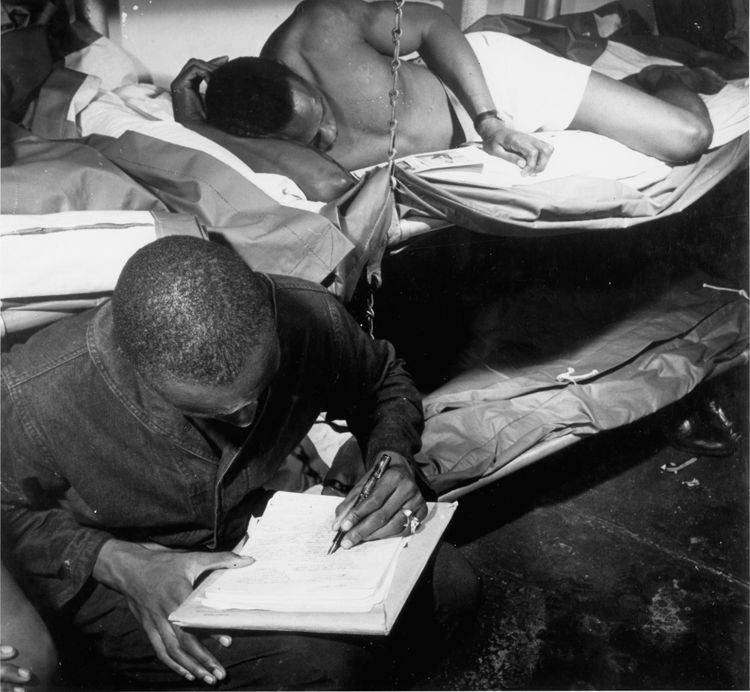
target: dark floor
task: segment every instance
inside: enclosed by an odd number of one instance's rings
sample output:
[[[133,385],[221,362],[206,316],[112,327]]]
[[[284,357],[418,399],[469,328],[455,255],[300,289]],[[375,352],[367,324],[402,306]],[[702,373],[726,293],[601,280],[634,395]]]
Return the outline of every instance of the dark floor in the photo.
[[[665,470],[692,457],[666,445],[661,426],[670,412],[662,412],[624,429],[599,434],[463,498],[448,534],[484,579],[484,602],[476,626],[461,648],[444,659],[433,674],[414,687],[422,690],[573,689],[749,689],[749,611],[748,371],[741,366],[710,386],[745,431],[739,450],[727,458],[702,457],[676,474]],[[683,214],[626,231],[523,241],[498,240],[451,229],[443,239],[438,234],[385,260],[385,283],[376,296],[376,334],[393,340],[423,389],[428,392],[458,371],[472,339],[477,312],[493,301],[508,315],[528,314],[512,308],[514,296],[526,299],[530,287],[562,301],[581,292],[636,304],[645,285],[666,285],[698,269],[732,286],[748,288],[747,175],[740,174]],[[529,325],[508,324],[508,331],[517,339]]]
[[[485,598],[474,632],[461,651],[447,658],[435,673],[415,689],[483,690],[516,689],[748,689],[748,457],[747,430],[739,451],[727,458],[702,457],[676,474],[661,467],[680,464],[692,456],[665,446],[657,421],[652,420],[584,441],[498,483],[462,498],[449,535],[483,577]],[[731,408],[741,420],[747,420],[746,371],[735,373]]]

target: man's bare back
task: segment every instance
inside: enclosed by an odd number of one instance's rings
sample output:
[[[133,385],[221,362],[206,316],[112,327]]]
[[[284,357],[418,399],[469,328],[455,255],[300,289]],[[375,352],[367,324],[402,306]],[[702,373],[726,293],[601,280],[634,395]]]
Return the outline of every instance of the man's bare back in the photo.
[[[392,43],[376,47],[362,34],[361,27],[372,26],[371,36],[390,35],[393,13],[387,16],[391,26],[381,27],[384,15],[376,11],[379,4],[343,2],[305,2],[273,33],[261,51],[261,57],[279,60],[323,92],[333,112],[338,128],[338,135],[333,146],[327,153],[348,169],[353,169],[382,162],[387,155],[389,136]],[[397,147],[399,156],[448,148],[453,137],[453,126],[446,92],[440,80],[423,65],[402,61],[399,70],[398,134]],[[405,37],[407,48],[413,41]]]
[[[357,0],[307,0],[271,35],[260,56],[279,60],[319,89],[328,99],[338,125],[338,137],[328,154],[348,168],[355,168],[383,161],[388,142],[388,95],[392,81],[391,73],[393,10],[391,2],[364,3]],[[427,66],[401,62],[397,149],[400,156],[448,148],[453,141],[454,127],[444,85],[452,89],[472,117],[496,107],[473,51],[447,15],[424,3],[412,3],[404,15],[401,54],[418,51]],[[649,94],[592,72],[582,100],[570,127],[588,130],[609,136],[639,150],[669,161],[690,160],[710,143],[711,128],[706,109],[695,93],[673,79],[663,84],[650,84]],[[488,151],[527,167],[532,173],[543,169],[551,152],[530,136],[493,123],[488,131],[486,121],[480,134]]]

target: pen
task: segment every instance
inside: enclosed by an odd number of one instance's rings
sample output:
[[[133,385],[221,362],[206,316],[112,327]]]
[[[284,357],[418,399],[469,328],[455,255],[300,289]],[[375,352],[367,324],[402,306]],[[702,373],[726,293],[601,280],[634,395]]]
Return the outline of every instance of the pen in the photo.
[[[391,458],[389,454],[383,454],[370,475],[355,501],[351,509],[353,509],[370,496],[375,486],[389,465]],[[342,539],[346,532],[339,529],[336,534],[327,555],[333,554],[340,546]]]

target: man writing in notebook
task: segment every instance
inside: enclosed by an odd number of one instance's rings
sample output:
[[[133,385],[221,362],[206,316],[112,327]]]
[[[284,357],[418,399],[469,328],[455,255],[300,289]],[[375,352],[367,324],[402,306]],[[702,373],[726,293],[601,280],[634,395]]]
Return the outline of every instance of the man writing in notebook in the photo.
[[[355,486],[331,529],[343,528],[342,551],[361,541],[402,533],[407,514],[423,519],[427,510],[410,462],[419,445],[422,417],[418,393],[389,342],[371,340],[328,292],[309,282],[254,273],[232,250],[199,238],[172,235],[142,248],[125,265],[109,305],[53,324],[10,351],[3,359],[3,523],[8,547],[42,608],[51,612],[84,641],[86,669],[99,669],[99,685],[173,689],[203,682],[223,689],[360,688],[384,684],[372,672],[388,669],[378,663],[388,644],[355,637],[311,636],[261,632],[211,636],[185,631],[167,620],[206,570],[246,566],[253,561],[230,552],[243,535],[249,516],[261,508],[278,469],[321,411],[347,420],[360,445],[368,469],[385,452],[392,461],[368,499],[349,511],[365,480]],[[473,602],[475,585],[471,569],[457,556],[440,549],[431,576],[437,599],[441,586],[460,600],[441,604],[460,621],[460,601]]]
[[[551,55],[514,37],[491,31],[462,34],[446,13],[430,4],[409,1],[403,6],[401,56],[417,50],[425,64],[404,61],[399,69],[397,150],[400,156],[451,148],[467,140],[481,140],[487,152],[512,162],[532,174],[545,169],[553,147],[529,134],[539,130],[579,129],[598,133],[670,163],[695,159],[711,144],[712,128],[706,107],[694,91],[705,87],[715,90],[722,81],[710,71],[685,72],[645,71],[632,86],[592,71],[588,66]],[[171,85],[176,119],[226,146],[242,158],[245,147],[256,148],[257,143],[243,143],[243,138],[273,137],[315,147],[349,170],[384,162],[388,150],[394,19],[393,3],[356,0],[306,0],[275,30],[262,49],[260,58],[191,60]],[[197,88],[204,79],[207,83],[204,120]]]

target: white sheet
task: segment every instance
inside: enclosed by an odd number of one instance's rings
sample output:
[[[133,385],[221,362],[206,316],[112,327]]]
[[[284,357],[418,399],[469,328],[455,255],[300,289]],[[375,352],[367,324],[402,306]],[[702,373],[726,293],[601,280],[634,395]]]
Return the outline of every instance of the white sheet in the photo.
[[[0,299],[93,294],[112,291],[113,277],[118,276],[127,259],[141,247],[153,241],[159,236],[154,217],[149,211],[77,211],[38,215],[0,215]]]
[[[490,188],[501,188],[525,186],[573,176],[614,179],[640,191],[664,179],[671,170],[670,166],[657,159],[635,151],[607,137],[584,131],[567,130],[559,132],[541,132],[534,135],[555,147],[546,170],[534,176],[524,176],[517,166],[507,161],[487,154],[477,145],[447,151],[404,157],[398,161],[403,168],[410,170],[431,181],[445,181]],[[433,163],[431,159],[437,159],[439,163]]]

